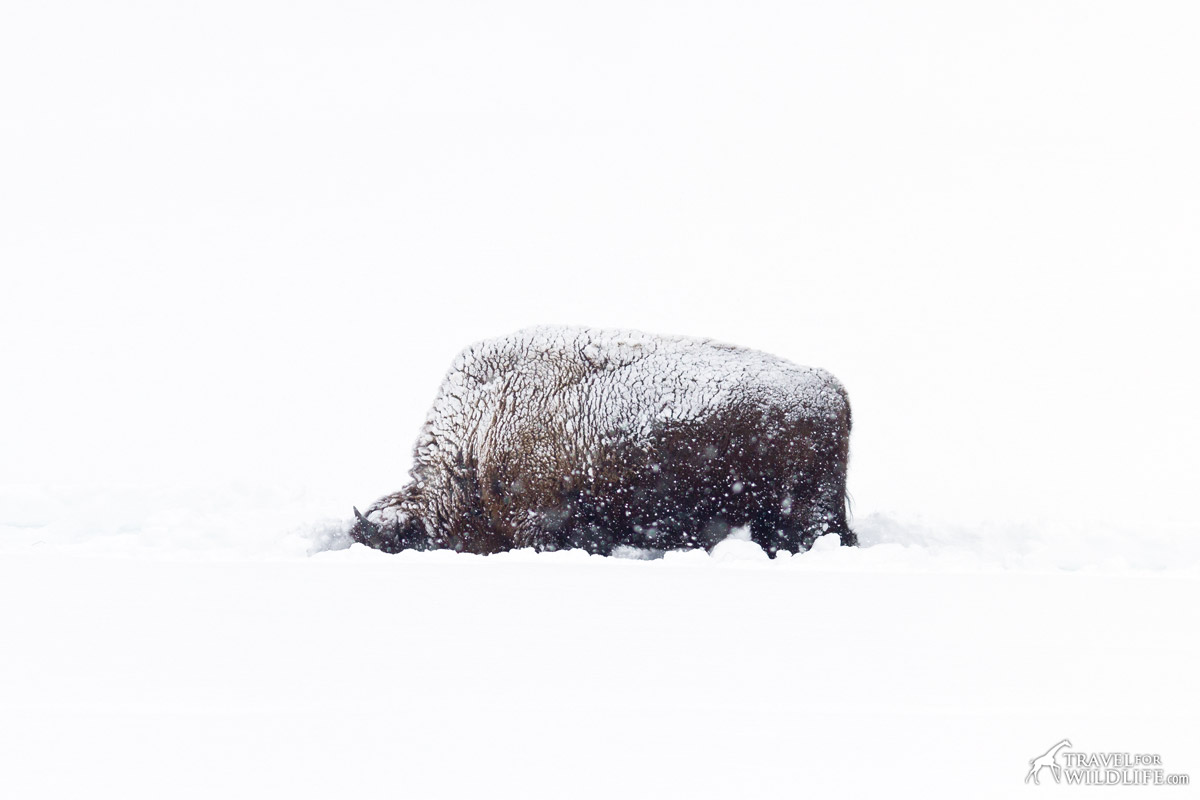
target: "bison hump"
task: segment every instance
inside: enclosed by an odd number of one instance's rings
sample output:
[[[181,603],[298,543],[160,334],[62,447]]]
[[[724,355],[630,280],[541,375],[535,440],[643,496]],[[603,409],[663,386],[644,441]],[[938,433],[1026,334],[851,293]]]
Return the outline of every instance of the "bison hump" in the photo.
[[[559,443],[573,438],[585,447],[589,440],[618,434],[636,439],[651,436],[664,425],[702,423],[735,408],[748,413],[757,409],[785,422],[807,419],[849,420],[849,409],[844,388],[825,370],[802,366],[762,352],[703,339],[654,335],[636,331],[544,326],[524,329],[511,335],[476,343],[460,352],[444,380],[417,446],[417,457],[464,462],[480,458],[489,448],[511,444],[515,437],[529,445],[544,437]]]

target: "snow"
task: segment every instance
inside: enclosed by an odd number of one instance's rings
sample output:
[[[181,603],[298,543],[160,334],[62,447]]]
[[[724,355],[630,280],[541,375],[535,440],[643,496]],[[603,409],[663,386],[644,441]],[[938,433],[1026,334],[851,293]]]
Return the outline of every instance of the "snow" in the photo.
[[[273,561],[312,557],[351,546],[346,533],[354,519],[345,506],[352,489],[230,482],[188,486],[11,484],[0,487],[0,555],[59,553],[65,557],[212,562],[226,560]],[[851,523],[863,546],[853,550],[837,549],[855,566],[875,570],[882,562],[918,567],[943,560],[988,569],[1028,571],[1100,571],[1191,574],[1200,568],[1200,541],[1193,526],[1162,521],[1141,528],[1081,519],[1071,521],[968,522],[930,515],[873,512],[854,516]],[[748,531],[736,530],[722,546],[748,544]],[[662,555],[630,548],[621,552],[628,557],[656,558]],[[804,558],[822,554],[830,537],[822,537]]]
[[[93,558],[32,551],[0,559],[0,630],[8,655],[0,665],[5,790],[13,796],[293,796],[544,797],[789,795],[865,796],[912,786],[931,796],[1010,796],[1021,784],[1028,760],[1065,735],[1082,748],[1150,750],[1185,772],[1197,751],[1195,674],[1198,613],[1195,573],[1025,571],[904,553],[902,546],[849,549],[822,544],[785,562],[739,552],[730,560],[692,551],[650,562],[564,553],[469,556],[446,551],[389,556],[359,546],[309,557],[223,561]]]
[[[854,520],[863,546],[847,548],[825,535],[806,553],[770,559],[741,529],[708,553],[620,550],[615,558],[524,550],[484,557],[441,551],[389,555],[348,543],[338,493],[233,484],[218,488],[4,487],[0,533],[0,710],[4,793],[20,797],[290,796],[545,797],[792,795],[873,796],[914,785],[930,797],[1009,797],[1027,772],[1028,760],[1065,735],[1083,749],[1157,752],[1174,771],[1194,770],[1200,702],[1193,679],[1200,664],[1200,558],[1189,530],[943,524],[874,514]]]
[[[1065,737],[1079,750],[1159,753],[1168,771],[1200,774],[1200,644],[1199,413],[1196,363],[1200,187],[1200,16],[1194,4],[1089,2],[842,4],[480,4],[213,2],[170,6],[62,2],[13,4],[0,27],[0,731],[0,797],[38,797],[998,797],[1060,791],[1046,769],[1036,790],[1023,784],[1031,760]],[[618,558],[521,551],[484,558],[447,552],[380,554],[345,540],[351,510],[399,488],[440,379],[466,344],[552,323],[712,338],[835,373],[855,409],[849,474],[858,549],[821,539],[810,552],[772,560],[736,536],[709,553],[622,549]],[[1105,794],[1186,796],[1187,790],[1122,788]]]
[[[864,546],[847,549],[827,535],[805,553],[771,559],[740,530],[712,551],[623,551],[615,558],[524,550],[484,557],[441,551],[388,555],[346,542],[337,494],[236,484],[189,490],[5,487],[0,544],[0,636],[0,746],[5,794],[20,797],[290,796],[543,797],[791,795],[869,796],[917,785],[926,796],[1008,797],[1021,785],[1028,760],[1065,735],[1083,749],[1157,752],[1174,771],[1194,770],[1200,697],[1193,688],[1200,657],[1200,558],[1185,531],[941,525],[874,514],[855,521]]]
[[[447,453],[474,452],[480,445],[462,439],[469,431],[477,442],[486,440],[499,403],[516,401],[523,412],[578,426],[580,431],[567,430],[584,440],[595,439],[614,430],[626,430],[640,443],[650,438],[656,423],[696,421],[733,402],[788,411],[788,415],[836,415],[842,405],[843,387],[826,370],[793,364],[777,356],[710,340],[633,331],[560,326],[537,326],[471,345],[456,357],[436,398],[417,446],[423,458],[443,448]],[[586,376],[586,394],[574,387],[581,375]]]

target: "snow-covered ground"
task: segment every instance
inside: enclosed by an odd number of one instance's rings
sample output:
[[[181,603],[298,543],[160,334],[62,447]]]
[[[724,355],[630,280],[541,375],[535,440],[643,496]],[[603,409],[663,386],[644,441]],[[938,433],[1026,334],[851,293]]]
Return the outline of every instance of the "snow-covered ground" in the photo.
[[[351,546],[346,534],[353,520],[348,503],[364,504],[353,488],[228,482],[177,486],[102,484],[98,486],[54,484],[0,486],[0,554],[57,554],[62,556],[179,561],[274,560],[314,557]],[[902,563],[953,563],[972,568],[1114,572],[1124,570],[1194,574],[1200,569],[1200,531],[1196,526],[1162,521],[1136,526],[1087,519],[1008,521],[956,521],[944,515],[873,511],[856,515],[851,522],[863,545],[847,564],[876,564],[880,554],[906,553]]]
[[[311,494],[235,487],[193,493],[30,491],[6,493],[4,509],[24,508],[26,527],[4,527],[0,557],[0,709],[1,780],[12,797],[480,797],[716,797],[1013,796],[1023,789],[1030,760],[1064,737],[1080,751],[1155,753],[1168,772],[1197,774],[1200,654],[1200,569],[1190,537],[1162,529],[1141,537],[1113,530],[943,526],[872,515],[856,521],[865,546],[841,549],[832,535],[806,553],[772,562],[751,542],[731,537],[710,555],[697,550],[650,560],[522,551],[483,558],[444,552],[387,555],[344,542],[344,525]],[[1156,796],[1179,789],[1122,787],[1122,796]],[[1039,792],[1056,788],[1045,770]]]
[[[820,545],[807,555],[771,564],[749,552],[679,555],[652,562],[596,558],[577,553],[473,557],[442,553],[387,556],[358,547],[309,558],[224,561],[109,560],[35,552],[0,559],[2,720],[0,739],[7,796],[572,797],[872,796],[889,795],[1012,797],[1020,790],[1030,759],[1064,736],[1082,750],[1157,753],[1172,772],[1195,772],[1200,704],[1193,685],[1200,660],[1196,573],[1017,570],[886,546],[851,551]]]
[[[1018,793],[1089,794],[1040,770],[1040,787],[1025,784],[1030,760],[1069,738],[1071,751],[1160,754],[1164,770],[1200,777],[1200,618],[1200,416],[1196,410],[1200,235],[1200,11],[1188,2],[814,3],[357,3],[220,0],[199,4],[10,2],[0,24],[0,797],[1011,797]],[[411,447],[443,373],[467,343],[548,322],[717,338],[832,371],[847,386],[854,412],[849,481],[862,548],[831,547],[769,562],[746,541],[652,560],[518,552],[483,559],[446,553],[386,555],[345,545],[350,511],[404,485]],[[1105,789],[1106,795],[1184,796],[1195,788]]]

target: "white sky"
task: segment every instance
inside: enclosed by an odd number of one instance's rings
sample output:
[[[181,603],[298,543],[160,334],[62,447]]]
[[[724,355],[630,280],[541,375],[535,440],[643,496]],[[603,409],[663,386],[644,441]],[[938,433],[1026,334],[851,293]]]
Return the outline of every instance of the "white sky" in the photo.
[[[453,354],[468,342],[544,321],[714,336],[833,370],[849,388],[856,415],[850,480],[858,511],[1035,520],[1050,515],[1155,523],[1193,521],[1200,446],[1195,358],[1200,166],[1200,13],[1194,3],[1001,2],[997,3],[397,3],[6,3],[0,36],[0,483],[274,481],[345,487],[347,508],[399,487],[423,415]]]

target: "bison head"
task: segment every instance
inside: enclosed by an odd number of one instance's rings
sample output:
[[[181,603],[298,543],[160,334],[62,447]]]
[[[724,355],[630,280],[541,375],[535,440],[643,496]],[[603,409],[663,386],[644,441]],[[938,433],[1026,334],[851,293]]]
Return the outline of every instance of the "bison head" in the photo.
[[[355,522],[348,535],[356,542],[390,553],[396,553],[406,549],[423,550],[433,549],[433,545],[422,521],[417,517],[396,506],[376,504],[365,516],[354,507]]]

